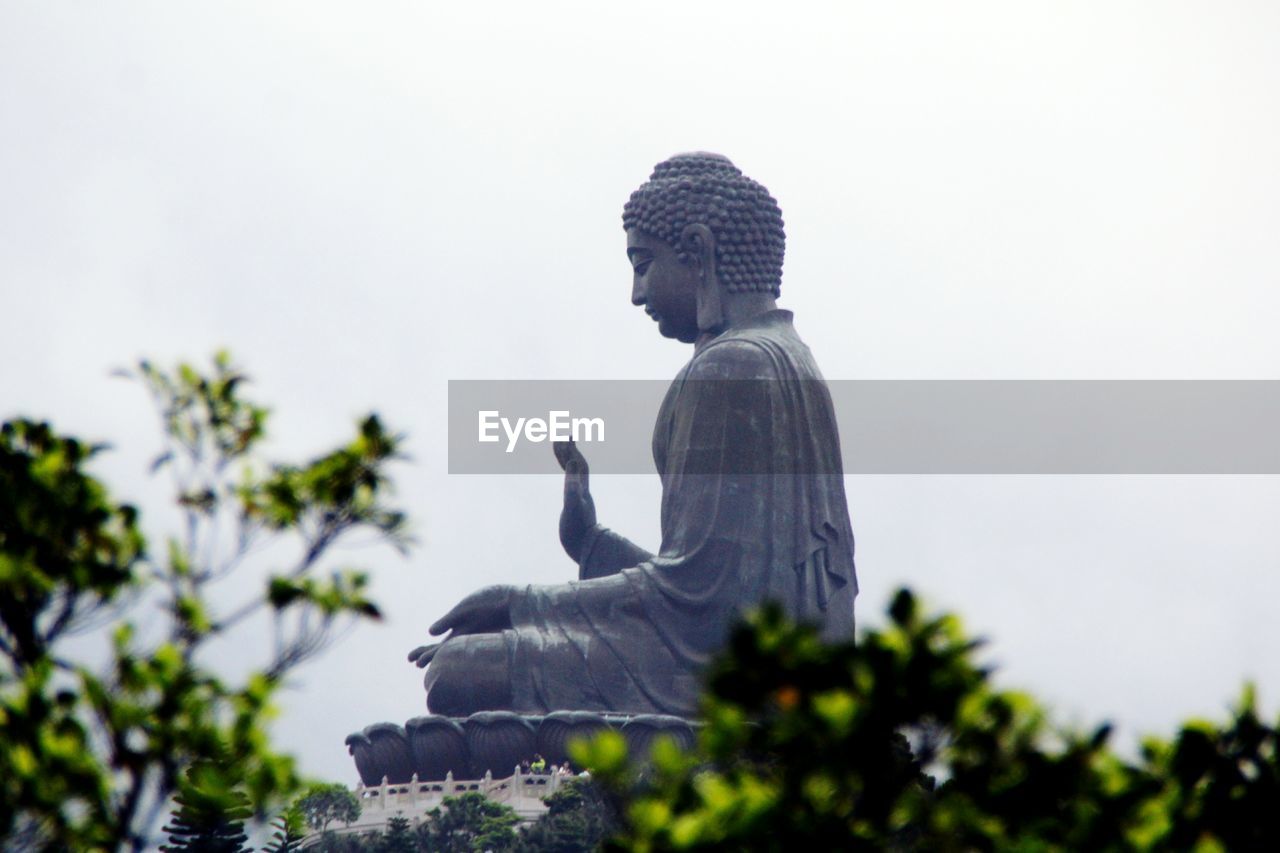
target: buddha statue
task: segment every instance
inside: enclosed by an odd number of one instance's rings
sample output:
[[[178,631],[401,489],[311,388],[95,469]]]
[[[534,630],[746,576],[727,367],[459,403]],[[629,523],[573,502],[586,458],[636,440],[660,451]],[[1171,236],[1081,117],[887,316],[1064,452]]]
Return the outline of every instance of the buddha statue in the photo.
[[[692,357],[675,378],[658,412],[652,451],[662,484],[661,545],[654,554],[598,523],[589,485],[589,465],[580,450],[568,442],[554,448],[565,475],[559,539],[578,567],[578,579],[555,585],[490,586],[466,597],[429,628],[447,639],[411,651],[409,660],[426,669],[427,706],[432,713],[456,718],[487,710],[539,714],[566,710],[693,716],[697,707],[700,671],[726,641],[728,630],[744,610],[768,600],[778,601],[793,618],[816,623],[830,640],[852,637],[857,586],[836,424],[829,394],[811,354],[794,329],[792,313],[778,308],[785,239],[780,209],[768,191],[720,155],[688,152],[663,161],[627,201],[622,216],[632,274],[632,302],[656,321],[660,335],[692,346]]]

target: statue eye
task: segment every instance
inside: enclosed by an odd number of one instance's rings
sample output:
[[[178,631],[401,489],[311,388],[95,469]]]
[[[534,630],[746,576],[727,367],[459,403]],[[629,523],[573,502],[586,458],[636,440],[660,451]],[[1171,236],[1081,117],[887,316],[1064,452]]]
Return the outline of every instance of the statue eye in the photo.
[[[636,263],[633,268],[635,273],[639,275],[643,275],[652,263],[652,259],[643,259]]]

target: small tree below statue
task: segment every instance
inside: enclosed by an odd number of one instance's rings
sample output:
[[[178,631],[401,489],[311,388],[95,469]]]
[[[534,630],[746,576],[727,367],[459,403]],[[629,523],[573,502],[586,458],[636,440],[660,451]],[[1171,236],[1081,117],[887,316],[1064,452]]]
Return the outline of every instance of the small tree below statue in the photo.
[[[518,814],[509,807],[488,799],[482,794],[473,792],[454,798],[445,798],[442,807],[434,809],[428,814],[429,820],[419,828],[419,839],[422,849],[447,853],[470,853],[475,850],[509,850],[516,842],[515,827],[519,821]]]
[[[362,809],[359,799],[343,785],[338,782],[312,785],[297,802],[296,807],[309,827],[319,832],[324,832],[329,828],[329,824],[335,821],[348,825],[360,817]]]

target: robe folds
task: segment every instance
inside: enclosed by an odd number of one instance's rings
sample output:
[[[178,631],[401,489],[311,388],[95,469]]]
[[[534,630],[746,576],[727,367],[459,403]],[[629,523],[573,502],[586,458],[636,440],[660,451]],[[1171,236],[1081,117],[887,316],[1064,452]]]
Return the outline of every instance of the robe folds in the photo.
[[[790,311],[771,310],[699,344],[671,386],[660,409],[653,436],[653,455],[663,488],[661,515],[662,544],[656,556],[599,525],[591,531],[580,558],[580,581],[554,586],[530,586],[511,606],[513,628],[505,632],[514,709],[529,712],[578,709],[691,716],[696,710],[702,669],[725,642],[729,628],[744,610],[773,599],[793,618],[818,624],[827,640],[851,639],[856,581],[853,537],[846,501],[837,428],[830,396],[809,350],[795,332]]]

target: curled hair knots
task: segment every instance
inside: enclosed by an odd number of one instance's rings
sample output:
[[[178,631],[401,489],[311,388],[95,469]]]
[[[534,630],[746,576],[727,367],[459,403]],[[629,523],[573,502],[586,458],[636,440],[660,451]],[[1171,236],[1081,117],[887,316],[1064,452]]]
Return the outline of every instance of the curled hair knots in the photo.
[[[634,228],[669,243],[676,250],[681,261],[689,262],[688,252],[679,239],[687,225],[698,223],[708,226],[715,238],[717,271],[729,292],[779,292],[785,245],[784,223],[777,202],[762,185],[747,177],[723,155],[700,153],[675,155],[655,167],[648,181],[632,193],[623,210],[623,228]]]

